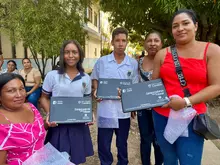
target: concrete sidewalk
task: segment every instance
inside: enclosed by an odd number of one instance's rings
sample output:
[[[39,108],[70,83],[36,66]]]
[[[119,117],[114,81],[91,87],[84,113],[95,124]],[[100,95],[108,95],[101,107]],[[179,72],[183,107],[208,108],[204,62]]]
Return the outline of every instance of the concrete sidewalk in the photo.
[[[216,147],[212,141],[208,140],[209,141],[205,140],[204,144],[203,157],[202,161],[202,165],[220,165],[220,150]],[[152,151],[151,157],[152,155],[151,159],[153,164],[154,164],[154,155]]]
[[[202,165],[220,165],[220,150],[216,147],[212,141],[208,140],[209,141],[205,140],[204,146],[203,157],[202,161]]]

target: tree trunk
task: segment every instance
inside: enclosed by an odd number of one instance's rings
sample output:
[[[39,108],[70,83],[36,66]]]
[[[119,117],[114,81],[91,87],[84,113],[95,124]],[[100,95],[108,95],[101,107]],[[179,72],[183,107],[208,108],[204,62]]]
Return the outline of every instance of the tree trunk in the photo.
[[[24,58],[28,58],[28,53],[27,48],[28,47],[24,46]]]
[[[220,47],[220,22],[219,20],[218,28],[216,32],[216,36],[215,43],[219,45]]]
[[[0,55],[4,54],[3,53],[2,48],[1,35],[0,33]]]
[[[12,49],[12,58],[15,59],[16,57],[16,46],[13,44],[11,45]]]
[[[210,26],[210,29],[207,37],[207,41],[214,42],[215,42],[215,37],[218,27],[219,26],[214,26],[216,25],[212,26],[214,25]]]

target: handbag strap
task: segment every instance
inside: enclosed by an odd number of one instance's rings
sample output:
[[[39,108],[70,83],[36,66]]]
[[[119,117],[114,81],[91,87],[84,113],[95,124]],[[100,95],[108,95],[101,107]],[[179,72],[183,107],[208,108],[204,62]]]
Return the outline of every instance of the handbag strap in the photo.
[[[143,57],[141,58],[140,58],[138,63],[139,65],[139,70],[141,78],[145,81],[149,81],[149,79],[142,73],[142,69],[140,68],[142,68],[143,60],[144,57]]]
[[[181,86],[183,88],[184,96],[184,97],[188,97],[192,95],[191,94],[188,87],[187,88],[187,83],[184,76],[181,65],[180,64],[178,55],[177,50],[175,45],[172,45],[171,48],[171,52],[175,67],[175,70]]]

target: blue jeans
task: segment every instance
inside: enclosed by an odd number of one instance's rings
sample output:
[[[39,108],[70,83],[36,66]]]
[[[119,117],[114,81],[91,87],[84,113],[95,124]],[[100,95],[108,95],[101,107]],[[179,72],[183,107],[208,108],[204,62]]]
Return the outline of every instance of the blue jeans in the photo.
[[[29,102],[31,103],[37,108],[38,101],[40,97],[41,93],[41,87],[40,87],[38,88],[34,91],[34,92],[27,96],[28,103]],[[27,92],[28,92],[34,87],[25,87],[26,91]]]
[[[155,134],[154,131],[153,119],[152,114],[152,110],[142,110],[137,112],[139,128],[140,135],[141,139],[140,150],[141,155],[142,165],[150,165],[151,148],[151,144],[153,143],[154,149],[155,161],[155,165],[162,165],[163,161],[163,156],[161,152],[160,148],[156,140]]]
[[[117,158],[118,156],[118,161],[117,165],[128,165],[128,158],[127,145],[127,141],[129,133],[130,125],[130,118],[126,119],[119,119],[119,128],[98,128],[98,152],[101,165],[111,165],[113,162],[113,157],[111,151],[111,145],[113,133],[115,132],[116,136],[116,144],[118,151]]]
[[[153,111],[153,114],[154,126],[157,139],[164,157],[164,165],[178,165],[178,160],[180,164],[181,165],[201,165],[202,154],[203,152],[204,138],[194,133],[193,128],[193,122],[190,123],[188,127],[189,137],[180,137],[173,143],[175,144],[170,144],[164,137],[163,135],[166,124],[167,124],[168,118],[157,113],[157,112]]]

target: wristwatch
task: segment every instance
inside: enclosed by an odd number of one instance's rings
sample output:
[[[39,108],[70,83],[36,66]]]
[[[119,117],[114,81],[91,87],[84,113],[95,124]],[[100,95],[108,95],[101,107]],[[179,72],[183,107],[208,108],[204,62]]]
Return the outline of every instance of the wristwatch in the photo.
[[[184,97],[183,99],[185,100],[186,104],[186,108],[192,107],[192,103],[190,101],[188,97]]]

